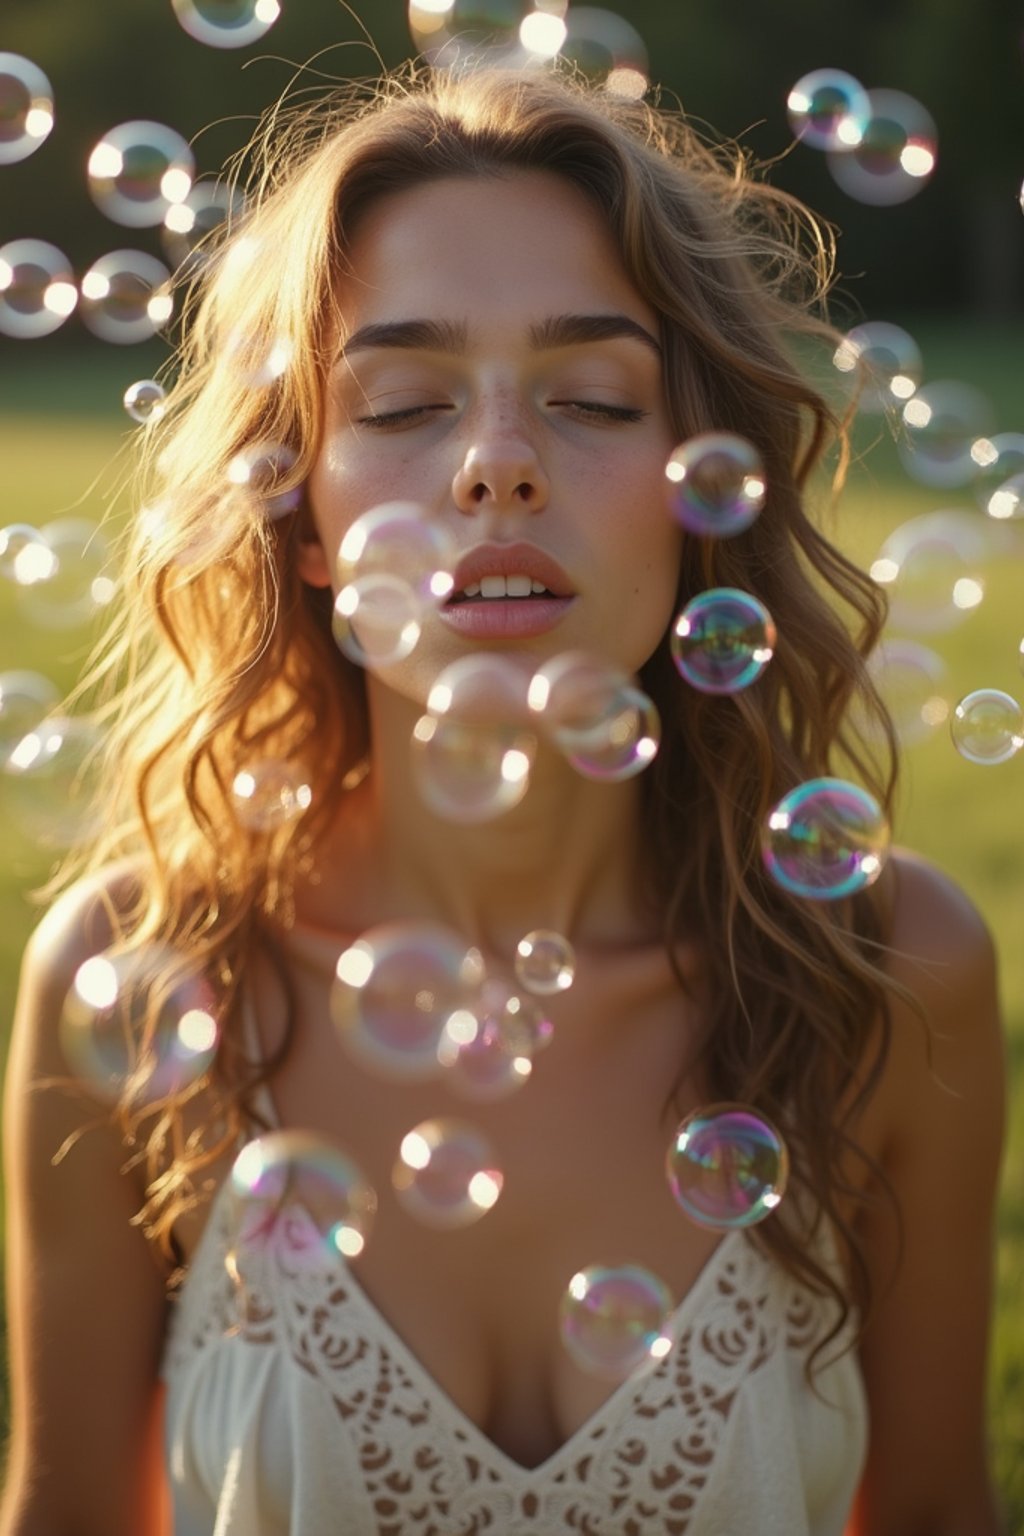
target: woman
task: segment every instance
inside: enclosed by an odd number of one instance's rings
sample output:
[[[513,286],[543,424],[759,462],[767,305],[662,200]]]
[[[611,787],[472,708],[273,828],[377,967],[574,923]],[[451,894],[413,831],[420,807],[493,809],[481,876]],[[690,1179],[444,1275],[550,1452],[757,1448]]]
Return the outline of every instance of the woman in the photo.
[[[153,432],[148,511],[133,536],[121,642],[106,663],[122,689],[105,778],[106,819],[81,877],[55,904],[28,946],[5,1106],[14,1425],[3,1536],[159,1531],[162,1458],[175,1533],[646,1532],[981,1536],[998,1530],[983,1423],[994,1197],[1002,1132],[1002,1052],[989,936],[962,892],[922,860],[901,853],[858,895],[820,902],[778,888],[759,852],[764,816],[788,789],[849,763],[886,806],[893,786],[846,725],[852,705],[884,720],[862,664],[883,619],[877,590],[811,527],[801,500],[836,423],[791,359],[794,338],[830,334],[812,312],[828,284],[829,244],[803,210],[700,144],[682,123],[556,78],[495,73],[397,81],[268,136],[266,181],[194,307],[169,413]],[[407,920],[444,924],[505,975],[523,934],[543,927],[572,940],[578,974],[549,1007],[554,1032],[524,1091],[475,1106],[438,1079],[392,1081],[355,1060],[330,1022],[337,958],[368,930]],[[637,675],[662,716],[661,748],[645,773],[606,781],[580,776],[542,734],[526,795],[502,815],[466,824],[424,804],[409,743],[439,672],[464,656],[496,651],[529,672],[577,650]],[[113,1117],[67,1092],[59,1022],[79,967],[117,942],[131,953],[166,944],[217,991],[221,1041],[209,1070],[157,1099],[125,1086]],[[331,634],[340,540],[377,505],[412,502],[455,543],[454,589],[409,654],[360,670]],[[378,1194],[374,1234],[351,1267],[308,1246],[301,1224],[240,1237],[227,1193],[238,1148],[272,1126],[308,1130],[345,1149]],[[683,1117],[723,1101],[750,1105],[779,1129],[792,1161],[788,1191],[772,1218],[730,1232],[686,1220],[665,1183],[666,1146]],[[675,1302],[666,1358],[617,1384],[583,1368],[562,1342],[557,1318],[569,1279],[586,1264],[629,1261],[663,1280]],[[397,1148],[410,1128],[445,1114],[485,1128],[505,1180],[485,1217],[448,1232],[410,1218],[388,1186]],[[682,604],[715,585],[755,593],[778,626],[777,652],[754,685],[725,698],[686,687],[667,649]],[[765,510],[740,536],[685,533],[665,509],[665,466],[676,445],[708,430],[743,434],[764,462]],[[231,786],[268,761],[310,790],[294,820],[253,827]]]

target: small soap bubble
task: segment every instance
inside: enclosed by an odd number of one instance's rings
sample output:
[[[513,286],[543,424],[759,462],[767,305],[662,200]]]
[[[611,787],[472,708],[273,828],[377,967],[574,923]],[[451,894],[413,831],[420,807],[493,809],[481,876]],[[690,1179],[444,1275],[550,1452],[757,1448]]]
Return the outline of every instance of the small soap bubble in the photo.
[[[402,578],[381,571],[350,580],[336,595],[332,617],[332,635],[337,646],[351,661],[365,668],[385,667],[402,660],[413,652],[420,639],[424,610],[412,586]]]
[[[237,1278],[244,1279],[246,1252],[254,1246],[281,1241],[286,1245],[290,1258],[300,1263],[304,1256],[312,1265],[326,1256],[338,1256],[347,1263],[359,1258],[370,1240],[377,1211],[377,1194],[356,1162],[340,1147],[313,1132],[302,1130],[272,1130],[247,1143],[236,1156],[230,1175],[231,1211],[228,1268]]]
[[[45,141],[54,126],[54,103],[52,86],[43,71],[31,61],[16,53],[0,52],[0,165],[12,164],[28,157]]]
[[[906,93],[894,90],[870,90],[868,94],[869,114],[856,145],[826,151],[828,169],[839,187],[856,200],[876,206],[889,206],[905,202],[921,191],[931,177],[937,163],[937,129],[933,118],[920,102]]]
[[[660,740],[660,718],[653,702],[620,667],[583,652],[565,652],[542,664],[529,683],[529,707],[538,725],[581,776],[613,783],[630,777],[646,769],[656,756]]]
[[[857,398],[858,410],[867,413],[879,413],[904,403],[914,395],[921,381],[923,369],[922,357],[915,341],[905,330],[888,322],[871,321],[853,328],[843,339],[834,353],[833,362],[838,372],[858,375],[862,386]]]
[[[60,1042],[70,1069],[99,1096],[114,1101],[128,1091],[137,1102],[150,1103],[184,1091],[207,1071],[214,1059],[221,1035],[218,1000],[212,984],[179,953],[156,943],[128,950],[111,949],[91,957],[79,966],[65,1002],[60,1023]]]
[[[631,1264],[609,1267],[594,1263],[577,1272],[570,1280],[559,1306],[559,1331],[564,1346],[577,1367],[588,1374],[610,1381],[622,1381],[636,1373],[648,1373],[668,1354],[672,1346],[673,1297],[662,1279],[642,1266]]]
[[[565,15],[565,37],[560,50],[560,55],[593,82],[601,84],[607,94],[629,100],[641,100],[650,85],[648,51],[643,38],[636,28],[621,14],[598,7],[579,6],[574,3]]]
[[[61,251],[49,243],[35,239],[17,239],[0,247],[0,332],[17,339],[35,339],[55,332],[74,310],[78,302],[78,290],[68,259]]]
[[[51,563],[43,578],[18,586],[18,605],[33,624],[49,630],[62,631],[86,627],[111,602],[115,593],[115,585],[111,576],[112,554],[107,537],[96,524],[86,519],[70,518],[47,523],[39,532],[49,552]]]
[[[527,696],[530,681],[528,671],[518,662],[496,653],[478,652],[460,658],[438,674],[427,698],[427,712],[416,724],[412,738],[414,778],[423,802],[440,817],[467,824],[489,820],[512,809],[526,795],[538,745],[530,720]]]
[[[888,591],[891,623],[915,634],[944,632],[957,626],[983,600],[985,589],[984,569],[992,551],[988,527],[977,515],[952,510],[923,514],[899,526],[885,540],[870,568],[871,577]]]
[[[949,674],[945,662],[935,651],[915,641],[893,637],[879,642],[869,656],[867,666],[888,710],[900,741],[905,746],[916,744],[931,735],[937,727],[948,719],[952,706]]]
[[[10,671],[0,673],[0,767],[4,764],[26,735],[37,731],[57,703],[59,695],[56,685],[43,675],[29,671]]]
[[[717,1230],[751,1226],[770,1216],[782,1200],[788,1180],[789,1156],[784,1140],[768,1118],[744,1104],[718,1103],[692,1111],[678,1126],[667,1152],[666,1173],[670,1190],[683,1212],[699,1226]]]
[[[206,265],[231,221],[236,220],[244,210],[246,201],[243,193],[235,187],[209,180],[196,181],[184,200],[170,205],[164,214],[161,242],[167,257],[179,277],[192,276]]]
[[[100,257],[84,276],[81,283],[81,317],[88,329],[102,340],[115,344],[135,344],[149,339],[168,323],[173,314],[173,300],[170,290],[170,273],[162,263],[147,253],[134,250],[117,250]]]
[[[438,1047],[450,1017],[457,1012],[472,1014],[485,973],[481,954],[454,931],[435,923],[397,922],[370,929],[340,955],[330,997],[330,1016],[354,1059],[378,1075],[399,1081],[425,1080],[439,1075]]]
[[[575,953],[568,939],[553,930],[537,929],[524,936],[518,943],[515,958],[515,973],[519,982],[528,992],[540,996],[551,996],[567,990],[572,984],[575,974]]]
[[[245,47],[260,40],[279,18],[281,11],[279,0],[171,0],[175,14],[182,29],[201,44],[222,49],[231,49]]]
[[[129,386],[123,397],[124,408],[131,419],[141,424],[159,421],[166,409],[166,390],[155,380],[139,380]]]
[[[1019,520],[1024,518],[1024,473],[1018,473],[1011,476],[999,485],[988,498],[987,505],[988,516],[998,521]]]
[[[670,638],[670,650],[677,669],[684,680],[700,691],[712,694],[734,694],[749,686],[762,672],[772,657],[777,640],[775,625],[767,609],[752,594],[733,588],[715,588],[699,594],[688,603],[673,625]]]
[[[42,849],[66,851],[96,830],[100,815],[95,802],[101,737],[97,725],[87,718],[48,714],[40,723],[25,733],[7,755],[0,772],[0,791],[10,828],[34,840]]]
[[[187,142],[179,133],[163,124],[147,120],[131,120],[110,129],[91,151],[87,166],[88,188],[94,203],[112,221],[131,228],[142,228],[162,224],[169,206],[185,201],[190,191],[195,171],[195,160]]]
[[[982,688],[972,691],[958,702],[950,722],[951,734],[956,749],[966,760],[981,765],[997,764],[1010,760],[1024,745],[1024,712],[1017,700],[1007,693],[997,689]]]
[[[12,524],[0,529],[0,577],[24,587],[51,579],[57,572],[57,558],[46,538],[39,530],[25,524]]]
[[[902,416],[905,432],[896,441],[899,455],[908,474],[926,486],[949,488],[965,486],[976,477],[978,466],[972,452],[977,439],[985,433],[991,420],[992,408],[988,399],[974,387],[955,380],[941,380],[922,386],[903,407]]]
[[[888,856],[890,834],[888,824],[876,799],[861,787],[836,778],[822,777],[802,783],[785,795],[768,815],[762,829],[762,853],[767,872],[781,888],[799,897],[833,901],[853,894],[875,882]]]
[[[415,503],[395,502],[380,505],[359,516],[345,532],[336,557],[337,597],[335,603],[333,630],[336,643],[350,659],[363,666],[386,666],[409,655],[418,642],[426,615],[439,609],[452,592],[457,555],[452,538]]]
[[[410,0],[408,11],[409,28],[417,50],[434,66],[481,67],[485,64],[509,64],[527,62],[527,51],[520,41],[520,31],[535,8],[528,0]]]
[[[1006,432],[976,439],[971,445],[970,456],[975,468],[973,483],[974,495],[981,509],[998,520],[1003,503],[1001,498],[997,498],[993,510],[992,503],[995,494],[1011,479],[1024,473],[1024,433]]]
[[[230,484],[238,488],[251,498],[253,510],[273,520],[286,516],[297,509],[301,503],[304,487],[302,482],[288,486],[287,481],[292,478],[298,456],[295,450],[285,444],[270,440],[261,440],[247,445],[233,456],[228,465],[227,478]]]
[[[744,438],[733,433],[716,432],[699,435],[678,446],[673,452],[666,467],[669,508],[685,529],[695,534],[712,537],[732,537],[749,528],[764,506],[766,492],[763,465],[757,449]]]
[[[222,345],[221,358],[252,389],[265,388],[284,376],[293,361],[295,349],[292,340],[284,334],[266,336],[261,334],[251,335],[236,329],[226,337]]]
[[[481,1102],[503,1099],[525,1087],[531,1077],[535,1030],[527,1016],[538,1014],[527,998],[523,1000],[503,978],[489,977],[484,980],[472,1010],[458,1010],[450,1015],[438,1047],[438,1059],[445,1072],[445,1081],[452,1090],[463,1097]],[[519,1048],[524,1041],[532,1048],[525,1051]]]
[[[501,1194],[504,1178],[489,1142],[475,1127],[454,1118],[443,1117],[424,1121],[404,1135],[391,1178],[398,1202],[408,1214],[425,1225],[442,1231],[468,1227],[491,1209]]]
[[[846,150],[859,144],[871,115],[871,104],[867,91],[855,77],[840,69],[820,68],[802,76],[790,90],[787,99],[787,114],[794,135],[813,148],[824,150]]]
[[[308,809],[312,801],[312,791],[300,767],[283,760],[267,759],[253,764],[237,773],[232,782],[232,797],[234,808],[240,822],[251,830],[270,831],[296,820]]]

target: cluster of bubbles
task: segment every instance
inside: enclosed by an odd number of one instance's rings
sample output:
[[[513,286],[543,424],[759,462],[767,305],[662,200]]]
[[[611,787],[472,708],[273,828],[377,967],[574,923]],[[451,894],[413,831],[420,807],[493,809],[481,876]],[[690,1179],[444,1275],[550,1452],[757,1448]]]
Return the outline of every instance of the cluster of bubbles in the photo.
[[[787,110],[793,134],[807,145],[823,152],[831,175],[842,190],[858,201],[884,207],[907,201],[921,190],[935,170],[937,158],[937,128],[930,114],[918,100],[904,92],[890,89],[866,90],[856,78],[842,69],[819,68],[799,78],[787,96]]]

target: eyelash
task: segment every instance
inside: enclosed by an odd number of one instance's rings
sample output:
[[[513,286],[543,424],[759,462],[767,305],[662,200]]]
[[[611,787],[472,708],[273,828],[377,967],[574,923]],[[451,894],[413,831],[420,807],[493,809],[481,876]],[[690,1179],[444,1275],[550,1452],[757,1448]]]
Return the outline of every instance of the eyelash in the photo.
[[[566,401],[553,403],[568,405],[580,413],[583,420],[603,420],[607,422],[638,422],[649,414],[646,410],[587,402]],[[445,407],[419,406],[383,414],[373,415],[359,419],[357,425],[384,430],[413,420],[430,412]]]

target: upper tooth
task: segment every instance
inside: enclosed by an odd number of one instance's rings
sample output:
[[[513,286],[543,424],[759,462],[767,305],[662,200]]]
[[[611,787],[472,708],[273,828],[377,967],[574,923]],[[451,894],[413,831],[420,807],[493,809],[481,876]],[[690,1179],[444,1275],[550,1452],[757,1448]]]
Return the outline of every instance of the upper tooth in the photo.
[[[546,590],[542,585],[523,574],[511,574],[507,576],[497,575],[482,576],[480,583],[469,583],[463,589],[465,595],[471,597],[479,594],[484,598],[525,598],[533,592]]]
[[[516,574],[506,577],[506,592],[509,597],[522,598],[530,595],[532,588],[532,582],[528,576]]]
[[[480,595],[481,587],[479,582],[470,582],[463,589],[464,594],[468,597]]]
[[[538,594],[546,591],[547,590],[544,584],[537,580],[533,580],[531,584],[531,589],[534,594]]]

